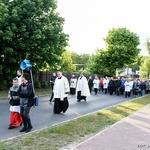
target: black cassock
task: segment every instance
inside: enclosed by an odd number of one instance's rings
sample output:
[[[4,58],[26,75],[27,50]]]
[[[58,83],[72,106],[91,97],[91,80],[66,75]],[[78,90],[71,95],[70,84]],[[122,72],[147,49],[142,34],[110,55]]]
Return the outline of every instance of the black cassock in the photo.
[[[76,88],[70,88],[70,94],[73,95],[75,94],[76,90]]]
[[[77,93],[77,97],[78,101],[85,100],[86,102],[86,96],[81,96],[81,91],[78,91]]]
[[[69,106],[69,102],[67,97],[65,97],[64,100],[60,100],[60,98],[55,98],[54,105],[54,114],[60,114],[61,112],[65,113]]]

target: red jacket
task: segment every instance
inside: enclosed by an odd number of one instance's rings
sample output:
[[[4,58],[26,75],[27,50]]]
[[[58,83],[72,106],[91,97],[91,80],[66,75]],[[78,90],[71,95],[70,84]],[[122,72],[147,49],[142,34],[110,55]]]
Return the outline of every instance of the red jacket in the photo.
[[[103,86],[103,79],[100,79],[99,84],[99,86]]]

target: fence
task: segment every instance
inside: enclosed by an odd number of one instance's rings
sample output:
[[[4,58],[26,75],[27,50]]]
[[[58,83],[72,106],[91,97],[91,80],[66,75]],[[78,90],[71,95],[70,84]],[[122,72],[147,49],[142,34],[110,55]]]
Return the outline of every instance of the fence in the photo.
[[[41,71],[36,74],[33,74],[33,76],[35,87],[38,87],[37,83],[38,84],[40,84],[44,86],[44,85],[47,86],[44,84],[49,84],[50,80],[52,76],[52,73],[54,72],[43,72]],[[64,72],[63,74],[70,82],[70,80],[72,76],[73,73],[77,79],[80,75],[80,73],[73,72],[67,73]],[[92,76],[94,78],[95,75],[91,74],[84,74],[87,79],[90,77],[88,76]],[[100,77],[102,77],[102,75],[97,75]]]
[[[37,73],[35,73],[37,74],[33,73],[33,79],[35,88],[39,88],[43,87],[41,88],[45,88],[51,85],[49,84],[51,79],[52,75],[53,72],[45,72],[41,71]],[[69,82],[72,76],[73,73],[77,79],[80,75],[80,73],[74,72],[70,72],[68,73],[64,72],[63,74],[66,78],[67,76],[67,78]],[[10,83],[10,85],[6,85],[5,80],[3,85],[1,81],[0,86],[0,91],[8,90],[10,86],[12,86],[12,83]],[[95,75],[91,74],[84,74],[87,79],[90,77],[88,76],[92,76],[94,78]],[[0,75],[0,79],[3,81],[3,77],[1,73]],[[97,75],[100,77],[102,77],[102,75]],[[27,73],[30,73],[28,70]]]

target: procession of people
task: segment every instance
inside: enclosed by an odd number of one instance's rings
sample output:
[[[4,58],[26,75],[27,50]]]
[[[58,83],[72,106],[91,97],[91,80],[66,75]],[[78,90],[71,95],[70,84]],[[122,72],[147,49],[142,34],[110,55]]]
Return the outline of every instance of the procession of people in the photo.
[[[69,101],[68,96],[69,94],[76,97],[77,101],[78,102],[87,101],[88,97],[94,95],[107,94],[119,96],[124,96],[125,98],[133,96],[134,97],[142,96],[150,93],[150,80],[148,79],[133,78],[117,77],[102,77],[102,75],[99,79],[98,75],[91,76],[90,75],[88,79],[82,71],[79,76],[75,76],[75,74],[72,74],[70,79],[69,79],[63,75],[63,72],[59,71],[57,72],[53,72],[50,80],[51,88],[51,95],[49,101],[51,102],[49,103],[54,102],[53,111],[54,114],[59,114],[64,113],[68,110],[69,106]],[[30,75],[27,73],[23,73],[19,70],[18,69],[16,78],[13,78],[13,84],[10,88],[8,93],[8,97],[10,106],[10,112],[9,125],[8,129],[13,129],[23,124],[23,128],[19,131],[22,132],[29,132],[31,131],[33,127],[31,121],[30,114],[30,110],[33,105],[33,100],[34,94],[32,82],[30,80]]]

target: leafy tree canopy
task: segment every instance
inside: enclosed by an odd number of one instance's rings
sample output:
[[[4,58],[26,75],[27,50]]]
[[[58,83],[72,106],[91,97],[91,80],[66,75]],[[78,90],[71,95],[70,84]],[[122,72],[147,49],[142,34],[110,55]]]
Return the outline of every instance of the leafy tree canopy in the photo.
[[[143,63],[141,63],[140,70],[140,77],[145,78],[149,77],[150,75],[150,57],[148,56],[144,56],[143,59]]]
[[[133,73],[134,72],[138,70],[139,70],[143,60],[143,56],[138,55],[138,56],[135,61],[135,62],[130,65],[129,67],[132,68]]]
[[[70,72],[71,71],[75,71],[76,68],[75,67],[74,65],[73,67],[72,60],[70,53],[68,51],[64,51],[66,52],[63,52],[62,57],[62,61],[60,65],[61,66],[59,66],[61,71]]]
[[[150,54],[150,39],[146,39],[145,46],[146,44],[146,49],[147,49],[149,56]]]
[[[136,48],[140,45],[139,38],[135,33],[129,31],[128,29],[124,28],[113,28],[113,29],[109,31],[107,36],[104,40],[106,43],[106,50],[111,53],[112,53],[112,58],[111,56],[112,62],[115,61],[116,61],[119,63],[118,66],[119,68],[125,66],[123,65],[128,65],[133,62],[138,55],[140,51],[140,49]]]
[[[90,55],[88,54],[78,54],[75,52],[70,52],[72,60],[72,63],[76,65],[76,71],[78,71],[82,70],[83,71],[86,67],[87,69],[87,63],[90,57]]]
[[[56,12],[57,4],[55,0],[0,0],[0,58],[1,56],[0,63],[0,71],[3,75],[3,80],[8,80],[9,77],[12,78],[12,72],[16,72],[19,67],[20,62],[26,58],[30,60],[33,67],[37,70],[44,68],[49,68],[49,66],[53,66],[56,62],[60,62],[60,57],[64,50],[67,45],[68,37],[64,32],[63,34],[63,29],[64,19]],[[7,75],[5,79],[5,75]]]
[[[148,56],[143,56],[141,61],[142,61],[141,65],[140,66],[140,77],[143,77],[141,78],[145,77],[148,78],[146,77],[150,77],[150,40],[148,39],[146,39],[145,45],[148,52]]]
[[[93,73],[103,74],[113,76],[111,75],[115,75],[116,68],[122,68],[134,62],[140,51],[140,50],[138,47],[139,43],[140,45],[139,38],[135,33],[134,33],[125,28],[114,28],[109,31],[108,30],[108,34],[104,40],[106,44],[106,46],[105,48],[101,50],[97,50],[94,60],[94,62],[92,66],[90,66],[91,70],[94,71]]]

